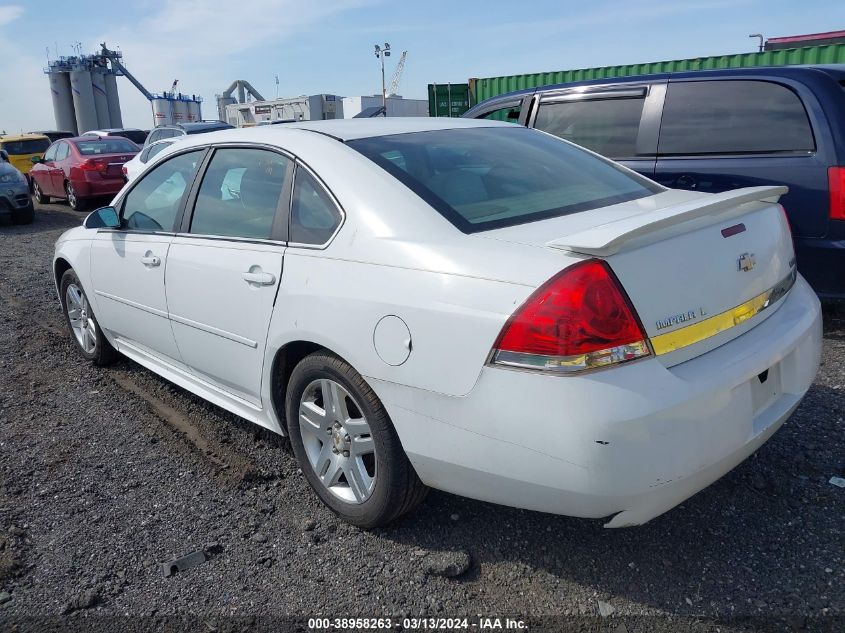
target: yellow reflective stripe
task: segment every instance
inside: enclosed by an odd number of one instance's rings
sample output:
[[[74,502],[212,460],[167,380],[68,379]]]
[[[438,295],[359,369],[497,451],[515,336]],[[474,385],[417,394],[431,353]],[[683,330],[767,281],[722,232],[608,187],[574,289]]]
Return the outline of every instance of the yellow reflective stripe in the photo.
[[[655,354],[659,355],[669,353],[697,343],[743,323],[763,311],[785,295],[794,283],[797,274],[793,271],[789,276],[770,289],[735,307],[701,321],[670,332],[652,337],[650,341]]]

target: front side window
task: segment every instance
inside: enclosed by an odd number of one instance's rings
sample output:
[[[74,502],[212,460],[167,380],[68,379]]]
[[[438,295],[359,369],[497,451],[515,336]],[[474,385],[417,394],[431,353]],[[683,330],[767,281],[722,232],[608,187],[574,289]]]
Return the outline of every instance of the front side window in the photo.
[[[195,174],[198,162],[203,154],[201,149],[176,156],[153,168],[141,178],[125,198],[122,208],[122,227],[128,229],[171,232],[175,230],[175,224],[182,201]]]
[[[512,104],[486,113],[478,117],[480,119],[501,121],[503,122],[518,123],[521,110],[521,102],[517,104]]]
[[[348,145],[379,165],[406,185],[460,230],[469,233],[571,214],[649,196],[665,189],[655,183],[630,172],[613,163],[550,136],[522,127],[491,127],[440,130],[376,137],[347,141]],[[402,154],[405,169],[400,168],[396,153]]]
[[[56,156],[59,143],[55,143],[48,148],[44,155],[44,161],[52,161],[56,160]]]
[[[632,157],[636,155],[636,144],[644,103],[644,98],[613,98],[615,99],[562,101],[541,104],[536,117],[535,127],[539,129],[611,158]]]
[[[305,169],[297,167],[291,203],[290,218],[290,242],[302,244],[321,245],[329,241],[342,220],[342,216],[330,196],[320,184]]]
[[[63,160],[67,158],[69,154],[69,147],[67,143],[63,142],[58,144],[58,148],[56,149],[55,160],[59,161]]]
[[[277,153],[260,149],[230,148],[216,151],[204,175],[196,201],[191,222],[190,232],[194,234],[262,239],[270,239],[273,234],[273,226],[279,202],[291,164],[289,158]]]
[[[732,154],[810,151],[815,149],[814,138],[806,112],[798,95],[785,86],[767,81],[724,80],[718,81],[669,82],[660,131],[658,153],[664,155]]]

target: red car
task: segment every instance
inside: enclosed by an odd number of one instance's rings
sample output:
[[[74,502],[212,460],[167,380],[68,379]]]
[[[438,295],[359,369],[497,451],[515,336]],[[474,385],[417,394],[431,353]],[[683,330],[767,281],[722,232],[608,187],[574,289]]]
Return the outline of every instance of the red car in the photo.
[[[92,199],[116,194],[124,185],[122,166],[141,150],[130,140],[120,137],[98,137],[88,136],[58,140],[49,147],[42,158],[33,158],[34,165],[29,172],[36,201],[42,204],[49,203],[52,197],[65,198],[73,210],[84,210]]]

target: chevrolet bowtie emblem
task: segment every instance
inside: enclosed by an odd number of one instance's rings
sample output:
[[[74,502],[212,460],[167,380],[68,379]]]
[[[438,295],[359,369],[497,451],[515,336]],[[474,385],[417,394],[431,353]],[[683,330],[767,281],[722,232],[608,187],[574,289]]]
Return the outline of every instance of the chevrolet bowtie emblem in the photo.
[[[756,265],[755,259],[753,253],[743,253],[738,260],[738,270],[746,272],[751,271]]]

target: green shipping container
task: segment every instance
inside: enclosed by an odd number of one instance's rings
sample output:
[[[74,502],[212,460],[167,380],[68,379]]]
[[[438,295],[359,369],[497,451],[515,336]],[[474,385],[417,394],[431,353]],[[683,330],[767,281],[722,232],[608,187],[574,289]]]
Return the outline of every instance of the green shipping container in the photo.
[[[475,103],[470,100],[469,84],[450,84],[428,84],[429,115],[436,117],[459,117],[471,107]]]
[[[730,68],[811,64],[826,64],[845,63],[845,44],[830,45],[779,50],[647,63],[506,76],[470,79],[470,95],[473,103],[478,103],[495,96],[517,90],[555,84],[647,74]],[[431,96],[431,85],[428,92]]]

